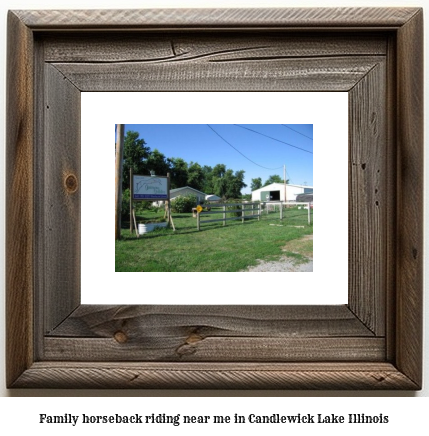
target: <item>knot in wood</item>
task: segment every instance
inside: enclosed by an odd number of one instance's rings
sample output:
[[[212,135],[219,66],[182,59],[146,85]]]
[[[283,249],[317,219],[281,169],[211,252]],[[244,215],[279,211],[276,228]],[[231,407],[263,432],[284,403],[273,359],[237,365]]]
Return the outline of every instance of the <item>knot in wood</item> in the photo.
[[[121,331],[117,331],[114,335],[114,339],[119,343],[123,343],[127,342],[128,338],[126,334],[125,333]]]
[[[78,184],[76,176],[72,174],[70,174],[66,176],[65,181],[65,186],[68,192],[68,193],[72,193],[76,192],[78,188]]]
[[[195,333],[192,333],[186,340],[186,344],[192,344],[201,341],[203,338],[199,335]]]

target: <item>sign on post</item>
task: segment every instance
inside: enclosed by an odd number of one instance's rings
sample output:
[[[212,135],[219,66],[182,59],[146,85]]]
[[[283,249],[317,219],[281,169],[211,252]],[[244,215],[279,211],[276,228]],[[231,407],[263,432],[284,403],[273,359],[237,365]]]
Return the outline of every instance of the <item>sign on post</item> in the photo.
[[[168,177],[156,176],[151,176],[133,175],[132,199],[135,201],[162,200],[169,200],[169,196]]]
[[[166,201],[166,211],[168,222],[172,225],[174,232],[175,229],[171,213],[170,195],[170,180],[169,173],[165,176],[158,176],[150,175],[152,176],[134,175],[131,167],[130,172],[131,187],[130,204],[130,215],[135,217],[133,205],[133,201]],[[132,233],[133,220],[130,218],[130,233]],[[137,226],[136,222],[134,223],[137,232]]]

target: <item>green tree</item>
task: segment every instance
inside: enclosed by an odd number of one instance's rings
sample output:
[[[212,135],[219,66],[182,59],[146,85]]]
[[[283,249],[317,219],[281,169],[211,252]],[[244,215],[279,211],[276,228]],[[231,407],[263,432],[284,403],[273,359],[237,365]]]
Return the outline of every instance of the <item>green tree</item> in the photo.
[[[212,178],[213,188],[213,193],[218,196],[222,198],[226,198],[227,197],[226,193],[227,189],[227,181],[225,176],[221,176],[223,177],[214,177]]]
[[[212,177],[218,178],[222,178],[225,174],[226,172],[226,168],[225,164],[217,164],[213,169],[212,173]]]
[[[213,190],[213,194],[214,194],[222,198],[226,197],[226,179],[225,181],[226,166],[223,164],[217,164],[213,169],[211,175],[211,183]]]
[[[284,183],[284,182],[283,178],[276,174],[277,175],[270,175],[269,177],[263,186],[266,186],[273,183]],[[289,180],[287,178],[286,183],[287,185],[289,181]]]
[[[213,168],[209,166],[205,165],[202,168],[204,176],[204,181],[202,191],[206,193],[207,194],[212,194],[214,193],[213,182],[212,177],[213,179]]]
[[[244,170],[237,171],[234,173],[232,169],[227,169],[224,164],[217,164],[213,169],[212,177],[213,189],[213,193],[218,196],[226,199],[231,198],[241,198],[241,189],[247,186],[244,182]]]
[[[253,191],[262,187],[262,180],[259,176],[258,178],[255,178],[251,179],[251,191]]]
[[[244,182],[244,176],[245,172],[244,170],[240,170],[235,172],[229,185],[228,192],[228,198],[237,198],[237,199],[241,197],[241,190],[247,186]]]
[[[183,187],[187,185],[188,177],[188,164],[181,158],[169,158],[171,170],[171,188],[173,189]]]
[[[130,187],[130,168],[133,169],[134,174],[144,174],[145,170],[145,161],[148,157],[150,152],[150,148],[146,146],[144,139],[139,138],[139,133],[134,131],[127,131],[124,140],[124,151],[123,174],[123,179],[122,186],[124,190]]]
[[[191,162],[188,167],[188,175],[187,184],[188,186],[198,190],[202,191],[204,183],[204,173],[202,168],[199,164],[195,162]]]
[[[145,162],[145,174],[149,175],[152,172],[159,176],[166,176],[170,172],[171,168],[170,163],[167,159],[164,154],[157,149],[155,149],[151,152],[150,152]]]

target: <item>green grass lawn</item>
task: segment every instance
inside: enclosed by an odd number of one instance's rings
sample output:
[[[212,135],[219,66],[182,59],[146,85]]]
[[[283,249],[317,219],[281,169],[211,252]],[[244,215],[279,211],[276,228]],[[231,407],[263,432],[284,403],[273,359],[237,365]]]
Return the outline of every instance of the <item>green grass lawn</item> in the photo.
[[[212,223],[204,223],[203,217],[200,231],[197,230],[196,218],[192,218],[192,214],[172,214],[176,232],[172,228],[160,229],[137,237],[135,233],[130,234],[129,229],[122,229],[122,239],[115,242],[115,271],[120,272],[236,272],[257,264],[257,259],[274,260],[280,258],[287,243],[312,234],[313,226],[307,224],[307,211],[291,208],[286,210],[284,219],[280,221],[279,212],[264,213],[260,222],[256,219],[246,220],[244,224],[240,220],[227,222],[225,227],[222,222]],[[137,222],[157,216],[154,212],[149,211],[137,217]],[[206,219],[212,219],[223,216],[209,215]],[[306,250],[308,255],[309,249],[308,244]]]

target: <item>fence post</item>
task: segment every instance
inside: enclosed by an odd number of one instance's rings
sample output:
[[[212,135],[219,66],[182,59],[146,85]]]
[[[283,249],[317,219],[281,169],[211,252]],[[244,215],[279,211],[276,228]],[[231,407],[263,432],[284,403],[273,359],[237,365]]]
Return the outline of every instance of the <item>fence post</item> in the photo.
[[[281,201],[279,206],[280,210],[280,219],[282,222],[283,218],[283,205]]]
[[[200,228],[200,214],[201,213],[197,212],[197,229],[199,232]]]
[[[226,226],[226,206],[224,203],[223,208],[223,226]]]
[[[244,220],[245,212],[245,204],[243,203],[241,204],[242,212],[242,224],[244,223],[245,219]],[[237,207],[239,207],[238,205]]]
[[[311,222],[311,216],[310,207],[310,203],[308,203],[308,223],[310,226]]]

